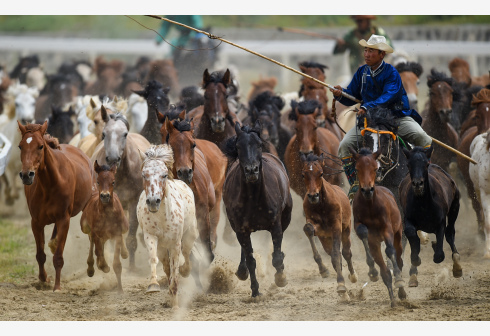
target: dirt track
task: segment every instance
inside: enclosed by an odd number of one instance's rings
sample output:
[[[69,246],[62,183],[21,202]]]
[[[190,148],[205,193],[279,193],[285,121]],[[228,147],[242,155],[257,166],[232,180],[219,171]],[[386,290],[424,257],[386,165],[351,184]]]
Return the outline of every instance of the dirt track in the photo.
[[[346,285],[351,295],[350,303],[341,302],[335,290],[336,283],[329,257],[321,250],[323,260],[331,275],[325,279],[320,278],[308,241],[303,232],[304,219],[299,197],[293,193],[294,208],[292,221],[284,236],[285,270],[288,280],[287,287],[279,288],[274,284],[274,270],[271,264],[271,239],[269,233],[259,232],[252,235],[254,250],[257,255],[258,279],[262,296],[259,302],[251,299],[250,280],[240,282],[234,274],[238,265],[240,255],[238,245],[230,246],[222,241],[218,242],[216,258],[207,274],[202,276],[205,289],[210,286],[211,273],[213,278],[212,289],[222,294],[198,293],[192,278],[181,279],[179,291],[181,309],[174,311],[170,308],[166,278],[159,263],[158,273],[162,280],[162,292],[149,295],[145,294],[150,272],[146,249],[139,243],[137,254],[138,273],[130,275],[126,269],[127,260],[123,261],[123,272],[122,277],[124,294],[119,295],[114,290],[116,282],[113,270],[106,274],[96,269],[95,277],[89,278],[86,273],[86,261],[89,245],[87,236],[80,231],[79,216],[72,219],[69,235],[64,255],[65,265],[62,271],[62,293],[52,293],[52,287],[41,288],[36,276],[24,279],[20,285],[0,283],[0,320],[34,320],[38,321],[55,320],[181,320],[209,320],[213,321],[252,320],[276,321],[281,320],[307,321],[402,320],[408,321],[425,320],[490,320],[490,260],[483,260],[483,243],[476,235],[476,223],[473,211],[468,203],[463,202],[456,226],[456,245],[461,255],[464,276],[458,279],[452,278],[452,264],[449,246],[444,242],[446,258],[441,264],[433,264],[431,245],[422,246],[421,256],[422,264],[419,268],[419,288],[406,288],[408,299],[404,302],[399,301],[396,308],[390,308],[388,293],[381,279],[375,283],[368,283],[363,292],[364,299],[360,298],[361,288],[369,279],[362,245],[356,235],[352,236],[354,265],[360,281],[352,285],[346,278]],[[46,271],[54,281],[54,272],[51,253],[47,247]],[[403,275],[407,285],[410,260],[408,246],[404,259]],[[30,226],[30,218],[17,216],[12,217],[19,225]],[[105,254],[111,267],[112,253],[109,247]],[[225,223],[222,218],[219,228],[220,238]],[[16,212],[22,213],[22,202],[18,202]],[[52,226],[46,229],[46,236],[50,237]],[[344,277],[348,267],[343,259]],[[38,272],[36,262],[33,256],[32,263]],[[26,239],[34,240],[31,233]]]

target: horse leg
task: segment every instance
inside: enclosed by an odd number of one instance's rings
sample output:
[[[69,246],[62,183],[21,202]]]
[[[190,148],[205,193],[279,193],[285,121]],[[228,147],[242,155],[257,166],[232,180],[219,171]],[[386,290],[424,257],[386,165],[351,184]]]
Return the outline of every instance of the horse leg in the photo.
[[[63,253],[70,223],[70,218],[68,214],[65,218],[55,223],[55,229],[53,232],[57,229],[57,234],[55,239],[57,242],[56,250],[53,256],[53,264],[55,269],[56,275],[55,283],[53,291],[61,291],[60,281],[61,275],[61,270],[64,264]]]
[[[197,228],[198,226],[199,236],[202,244],[203,244],[206,251],[206,259],[209,265],[214,259],[214,255],[210,235],[210,216],[207,205],[196,203],[196,215],[198,223]]]
[[[182,254],[185,260],[183,265],[179,267],[179,272],[184,278],[188,277],[194,265],[191,263],[190,257],[191,251],[198,236],[198,232],[191,227],[184,233],[182,241]]]
[[[94,251],[94,243],[91,232],[88,236],[89,236],[90,244],[89,255],[87,261],[88,266],[87,270],[87,274],[90,278],[91,277],[93,276],[95,272],[94,265],[94,259],[93,255]]]
[[[138,243],[137,242],[136,235],[138,227],[138,222],[137,218],[136,211],[137,202],[130,202],[128,207],[129,221],[129,228],[128,235],[126,240],[126,244],[129,254],[129,268],[130,272],[136,272],[135,259],[135,252],[137,248]]]
[[[350,273],[348,277],[351,282],[352,283],[356,283],[358,279],[357,277],[357,273],[355,271],[353,267],[352,258],[351,246],[350,233],[350,225],[348,228],[343,230],[341,235],[342,247],[342,255],[347,262],[348,268]]]
[[[256,261],[253,256],[253,250],[252,246],[249,232],[243,233],[240,232],[236,234],[238,240],[242,248],[242,257],[245,256],[245,262],[249,272],[250,276],[252,293],[252,297],[256,297],[260,295],[259,289],[259,285],[257,280],[255,271],[256,267]]]
[[[44,266],[46,259],[46,255],[44,251],[45,237],[44,231],[44,227],[39,227],[38,223],[31,221],[31,228],[35,239],[36,245],[36,259],[38,263],[39,273],[38,277],[41,282],[47,282],[47,274],[45,270]]]
[[[408,238],[411,250],[411,266],[409,274],[410,274],[409,287],[417,287],[418,285],[417,275],[418,273],[417,267],[421,265],[421,260],[419,256],[420,250],[420,240],[417,229],[416,229],[411,221],[405,218],[405,234]]]
[[[173,310],[177,309],[179,308],[178,304],[178,300],[177,293],[178,295],[179,259],[181,251],[181,243],[176,241],[176,244],[172,246],[169,250],[169,264],[170,268],[169,287],[169,293],[171,297],[171,306]]]
[[[481,196],[481,200],[485,202],[483,207],[484,211],[484,218],[485,240],[485,251],[483,257],[485,259],[490,259],[490,202],[489,204],[490,199],[490,195],[486,194],[482,189],[480,192]]]
[[[403,281],[401,272],[403,268],[403,261],[402,257],[403,253],[403,248],[402,244],[403,236],[403,230],[401,229],[397,232],[395,232],[394,237],[394,246],[396,253],[396,264],[398,267],[400,272],[399,274],[399,278],[401,282],[395,277],[395,287],[399,287],[398,293],[398,297],[403,300],[406,299],[407,295],[404,288],[405,282]],[[399,286],[402,284],[404,286]]]
[[[361,240],[364,246],[366,254],[366,260],[368,267],[369,265],[369,270],[368,275],[371,281],[375,282],[379,280],[378,273],[376,269],[374,264],[375,262],[371,253],[368,242],[368,231],[367,227],[363,224],[359,224],[356,229],[356,233],[357,235]]]
[[[14,199],[11,195],[12,188],[9,181],[10,173],[11,172],[7,169],[6,169],[4,174],[1,177],[1,179],[4,184],[4,192],[6,201],[5,201],[8,206],[9,204],[9,206],[14,204]]]
[[[452,203],[448,213],[448,224],[445,231],[446,242],[450,245],[452,251],[453,269],[453,277],[458,278],[462,276],[462,268],[460,264],[460,256],[456,248],[455,243],[455,224],[459,211],[460,204],[459,202],[459,198],[455,198]],[[490,197],[485,199],[482,199],[485,203],[482,204],[489,204],[485,202],[490,201]]]
[[[200,267],[200,263],[198,259],[197,259],[192,251],[191,250],[190,257],[190,261],[192,265],[191,272],[191,274],[195,282],[196,287],[200,290],[202,291],[203,288],[200,279],[200,275],[199,271]]]
[[[240,263],[237,270],[235,274],[238,278],[238,279],[243,281],[247,280],[249,273],[245,260],[246,260],[246,253],[244,249],[242,247],[241,250],[241,258]]]
[[[211,211],[210,214],[210,220],[211,224],[210,228],[211,230],[210,234],[212,250],[213,251],[215,250],[217,243],[217,228],[219,223],[220,217],[220,206],[222,197],[222,193],[221,192],[219,193],[215,193],[215,196],[216,200],[215,205]]]
[[[100,238],[96,238],[98,239],[95,239],[95,252],[97,259],[97,268],[107,274],[110,270],[110,268],[107,264],[105,257],[104,251],[105,241]]]
[[[120,254],[122,259],[127,259],[129,255],[129,254],[128,250],[126,246],[126,242],[123,238],[123,235],[121,235],[121,252]]]
[[[478,232],[483,238],[484,236],[484,216],[481,204],[485,204],[480,202],[474,186],[472,182],[470,180],[467,184],[466,182],[467,189],[467,193],[472,202],[472,205],[474,210],[476,214],[478,227]]]
[[[116,275],[118,285],[117,289],[119,293],[123,293],[122,283],[121,281],[122,265],[120,259],[122,241],[123,241],[122,235],[121,235],[116,238],[114,253],[113,264],[113,269]]]
[[[446,223],[446,218],[443,218],[436,233],[436,242],[432,242],[432,247],[434,251],[434,255],[433,259],[434,263],[440,263],[445,259],[445,255],[443,249],[444,234],[445,230]]]
[[[146,293],[160,292],[160,286],[157,281],[156,268],[159,260],[157,256],[158,242],[158,237],[148,234],[145,230],[144,236],[147,248],[149,255],[149,262],[151,271],[150,282],[149,286],[147,288]]]
[[[314,241],[314,236],[315,232],[314,228],[312,224],[308,222],[304,226],[303,230],[308,238],[309,241],[313,252],[313,257],[318,266],[320,274],[323,278],[324,278],[328,277],[329,273],[328,269],[325,266],[322,261],[322,259],[316,247],[316,245]]]
[[[284,273],[284,254],[281,250],[283,235],[282,226],[280,221],[277,221],[274,226],[271,232],[273,245],[274,250],[272,254],[272,264],[276,270],[275,277],[275,284],[279,287],[283,287],[287,285],[287,281],[286,277]]]
[[[55,252],[57,247],[57,227],[55,222],[51,238],[49,242],[48,241],[48,246],[50,249],[53,255],[54,255]]]
[[[384,283],[388,290],[390,298],[392,308],[396,306],[392,286],[392,276],[385,263],[381,251],[380,244],[376,242],[371,239],[368,239],[369,248],[374,259],[376,263],[380,268],[380,272]]]
[[[340,234],[337,232],[333,232],[333,238],[318,237],[326,253],[330,255],[332,265],[334,269],[337,274],[337,294],[342,295],[348,291],[345,286],[345,282],[344,278],[342,274],[342,269],[340,247]]]

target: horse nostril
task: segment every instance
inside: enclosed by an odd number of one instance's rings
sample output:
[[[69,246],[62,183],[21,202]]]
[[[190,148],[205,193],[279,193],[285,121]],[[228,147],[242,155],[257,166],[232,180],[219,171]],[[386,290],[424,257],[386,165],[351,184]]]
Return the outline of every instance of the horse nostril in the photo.
[[[146,202],[147,205],[151,204],[150,203],[149,199],[147,199]]]
[[[22,180],[23,177],[23,173],[21,172],[19,172],[19,175]]]
[[[254,174],[255,173],[258,173],[259,169],[258,165],[257,167],[256,165],[253,169]]]
[[[374,187],[371,187],[370,190],[372,192],[374,192]]]
[[[194,170],[190,169],[188,170],[189,174],[192,174],[194,172],[192,171]]]
[[[162,200],[158,198],[156,201],[157,204],[160,204],[161,201]]]
[[[105,158],[107,163],[109,161],[109,157],[107,156]]]
[[[34,177],[35,173],[31,171],[30,173],[29,171],[29,177]]]

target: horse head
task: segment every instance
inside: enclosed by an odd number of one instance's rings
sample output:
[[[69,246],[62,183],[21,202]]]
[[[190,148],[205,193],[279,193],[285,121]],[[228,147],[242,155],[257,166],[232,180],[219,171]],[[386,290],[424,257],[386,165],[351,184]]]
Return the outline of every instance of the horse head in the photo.
[[[33,123],[35,120],[35,106],[36,100],[39,96],[39,92],[37,88],[33,87],[29,88],[26,84],[17,84],[9,87],[7,93],[14,97],[15,107],[15,111],[16,119],[24,125],[28,123]]]
[[[478,127],[479,134],[484,132],[490,128],[490,89],[482,89],[475,95],[474,95],[471,103],[472,107],[476,105],[475,117],[476,123]]]
[[[308,78],[303,78],[303,89],[301,93],[305,100],[315,100],[319,102],[321,106],[321,113],[318,114],[317,119],[317,125],[320,127],[325,127],[326,121],[326,115],[328,115],[328,100],[326,88]]]
[[[275,95],[268,91],[266,91],[256,96],[254,100],[250,102],[249,113],[252,123],[255,123],[259,119],[262,126],[262,132],[261,137],[262,139],[271,143],[277,148],[279,144],[280,114],[281,109],[284,107],[284,102],[281,97]]]
[[[429,162],[432,152],[433,148],[431,147],[427,150],[421,147],[415,147],[410,151],[404,148],[403,147],[403,151],[408,160],[408,164],[409,172],[411,179],[412,189],[416,197],[422,197],[425,193],[426,187],[426,183],[428,183],[428,170],[430,162]]]
[[[367,148],[361,148],[358,154],[352,147],[349,147],[349,151],[353,154],[353,158],[356,163],[357,176],[358,176],[360,191],[363,197],[367,200],[372,200],[374,195],[375,188],[375,183],[378,166],[377,159],[381,153],[380,148],[377,152],[373,153]]]
[[[94,164],[94,169],[97,174],[97,189],[98,187],[100,201],[104,204],[108,204],[113,198],[113,194],[115,182],[115,176],[117,168],[114,164],[110,166],[106,165],[99,166],[97,159]]]
[[[231,74],[228,68],[224,73],[216,71],[209,75],[208,69],[205,69],[203,76],[204,102],[204,109],[203,116],[205,116],[209,119],[212,132],[217,133],[222,133],[225,131],[226,119],[229,115],[229,109],[227,101],[227,90],[231,82]]]
[[[417,109],[418,99],[418,86],[420,82],[419,78],[423,72],[423,68],[419,63],[413,62],[398,63],[395,68],[399,73],[402,80],[403,86],[406,92],[408,97],[409,103],[411,109]]]
[[[306,74],[323,82],[325,82],[326,78],[324,69],[328,69],[328,66],[316,62],[312,62],[306,61],[305,62],[301,62],[299,65],[301,71]],[[306,78],[301,79],[305,81]]]
[[[104,141],[104,145],[106,157],[106,162],[110,165],[115,164],[119,166],[124,155],[125,154],[127,137],[129,133],[129,124],[123,114],[119,112],[109,114],[103,104],[101,107],[101,116],[105,124],[102,134],[102,140]]]
[[[168,109],[170,102],[168,95],[169,91],[170,91],[170,87],[165,87],[159,82],[155,80],[150,80],[147,84],[144,89],[145,90],[137,91],[133,90],[133,92],[145,98],[147,102],[148,109],[158,110],[164,113]]]
[[[62,109],[52,104],[52,113],[47,120],[49,120],[47,132],[53,136],[59,139],[60,143],[67,144],[73,138],[74,132],[74,126],[71,117],[75,114],[71,106],[69,107],[68,111],[62,111]]]
[[[144,154],[140,151],[140,154],[142,162],[142,170],[143,184],[146,195],[146,201],[147,207],[150,212],[157,212],[162,201],[166,196],[165,190],[168,179],[173,179],[172,171],[173,161],[173,152],[171,147],[166,144],[156,146],[152,145]]]
[[[435,71],[435,69],[431,69],[431,74],[427,76],[428,81],[427,83],[429,87],[429,96],[430,100],[429,111],[436,114],[441,121],[441,122],[446,123],[451,120],[453,100],[454,89],[453,88],[453,79],[447,76],[443,73]]]
[[[311,204],[318,204],[320,201],[320,193],[322,189],[323,185],[323,163],[324,157],[322,152],[321,156],[317,156],[313,154],[309,154],[308,156],[301,154],[300,158],[303,163],[302,174],[303,179],[306,187],[306,193],[308,200]]]
[[[321,115],[321,105],[315,100],[306,100],[301,102],[291,101],[291,105],[292,109],[288,119],[296,121],[296,140],[299,144],[299,152],[305,155],[313,154],[318,141],[316,130],[318,126],[316,121],[320,113]]]

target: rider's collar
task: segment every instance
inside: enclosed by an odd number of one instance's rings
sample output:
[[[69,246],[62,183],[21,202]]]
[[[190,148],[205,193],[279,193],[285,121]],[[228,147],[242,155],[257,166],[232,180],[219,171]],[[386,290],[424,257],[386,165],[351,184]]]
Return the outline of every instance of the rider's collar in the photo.
[[[382,71],[384,67],[385,61],[383,60],[379,66],[374,71],[369,67],[370,72],[373,77],[377,76]]]

